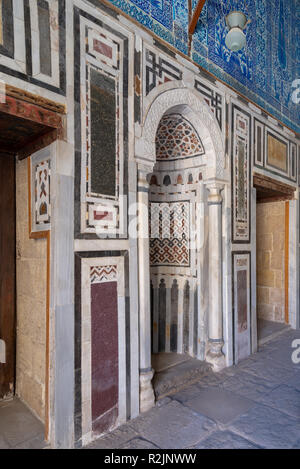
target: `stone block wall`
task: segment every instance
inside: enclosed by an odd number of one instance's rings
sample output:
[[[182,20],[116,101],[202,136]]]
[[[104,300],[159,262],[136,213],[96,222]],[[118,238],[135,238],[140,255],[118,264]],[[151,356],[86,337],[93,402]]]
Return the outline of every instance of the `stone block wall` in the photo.
[[[28,186],[27,159],[16,163],[16,237],[17,303],[17,351],[16,374],[16,393],[35,413],[40,419],[44,421],[45,403],[45,380],[46,308],[46,289],[47,243],[46,239],[35,240],[29,238],[28,217]]]
[[[285,202],[274,202],[272,203],[263,203],[257,204],[257,310],[258,318],[281,322],[285,321],[285,288],[284,284],[285,278]]]

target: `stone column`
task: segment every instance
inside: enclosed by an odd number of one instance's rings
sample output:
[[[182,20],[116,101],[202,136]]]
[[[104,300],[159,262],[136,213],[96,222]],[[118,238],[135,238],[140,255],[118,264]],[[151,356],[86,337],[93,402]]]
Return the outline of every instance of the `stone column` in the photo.
[[[152,384],[153,372],[151,364],[151,321],[150,298],[150,274],[149,251],[149,228],[148,205],[148,199],[149,185],[146,179],[147,171],[138,169],[138,193],[137,197],[138,201],[138,258],[139,280],[139,326],[140,348],[140,412],[145,412],[151,408],[154,404],[154,394]]]
[[[206,360],[213,365],[214,371],[219,371],[225,367],[225,357],[222,350],[224,344],[223,337],[223,312],[222,289],[222,197],[220,192],[224,185],[214,183],[206,186],[209,191],[208,201],[209,211],[209,332],[209,350],[206,356]]]

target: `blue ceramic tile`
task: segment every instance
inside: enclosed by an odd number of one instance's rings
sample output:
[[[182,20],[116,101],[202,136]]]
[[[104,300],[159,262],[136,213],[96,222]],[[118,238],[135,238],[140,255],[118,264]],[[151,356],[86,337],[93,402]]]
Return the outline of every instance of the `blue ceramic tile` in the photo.
[[[291,100],[291,84],[296,78],[300,78],[300,0],[248,0],[247,2],[239,0],[209,0],[205,4],[200,16],[192,41],[191,56],[196,63],[239,91],[296,130],[300,131],[299,109]],[[151,31],[183,53],[188,54],[188,0],[109,0],[114,4]],[[225,20],[226,15],[233,10],[243,11],[249,21],[246,26],[245,31],[247,42],[245,49],[237,53],[228,50],[225,44],[225,38],[228,31]],[[192,0],[192,8],[196,8],[197,0]]]

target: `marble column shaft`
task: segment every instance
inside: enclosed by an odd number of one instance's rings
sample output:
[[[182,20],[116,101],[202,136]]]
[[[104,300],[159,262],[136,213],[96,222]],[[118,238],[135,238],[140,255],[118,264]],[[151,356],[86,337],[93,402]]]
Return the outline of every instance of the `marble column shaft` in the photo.
[[[140,347],[140,412],[144,412],[150,409],[154,404],[154,394],[151,382],[153,376],[153,372],[151,364],[151,320],[150,297],[149,241],[148,230],[149,225],[148,208],[148,196],[149,186],[146,178],[147,172],[139,170],[138,173],[138,256],[139,282],[139,325]]]

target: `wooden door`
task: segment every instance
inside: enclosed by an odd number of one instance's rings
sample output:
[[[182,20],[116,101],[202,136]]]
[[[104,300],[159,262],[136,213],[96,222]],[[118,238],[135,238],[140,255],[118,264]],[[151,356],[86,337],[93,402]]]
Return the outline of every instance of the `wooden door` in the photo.
[[[16,269],[16,236],[15,232],[16,228],[15,203],[15,160],[14,156],[7,154],[0,154],[0,338],[1,342],[0,372],[0,399],[11,396],[14,392],[15,376],[15,358],[16,340],[15,299]],[[5,358],[3,353],[5,347]],[[1,361],[6,361],[2,364]]]

